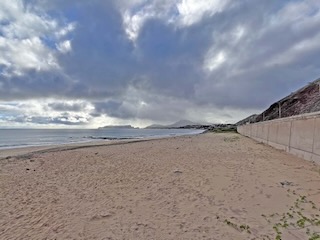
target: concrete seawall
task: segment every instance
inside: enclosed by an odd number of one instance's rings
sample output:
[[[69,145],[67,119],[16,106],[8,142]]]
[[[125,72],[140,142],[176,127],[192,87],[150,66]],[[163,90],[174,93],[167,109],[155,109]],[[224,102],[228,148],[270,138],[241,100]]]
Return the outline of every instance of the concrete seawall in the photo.
[[[278,149],[281,149],[307,160],[316,162],[316,163],[320,164],[320,112],[315,112],[317,113],[306,114],[285,118],[251,124],[243,125],[237,127],[237,131],[241,134],[272,146]]]

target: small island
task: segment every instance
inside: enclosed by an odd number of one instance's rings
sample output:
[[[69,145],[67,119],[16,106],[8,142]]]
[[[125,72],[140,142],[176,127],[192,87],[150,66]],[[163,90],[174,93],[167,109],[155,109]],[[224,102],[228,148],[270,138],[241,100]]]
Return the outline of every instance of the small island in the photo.
[[[136,129],[136,128],[130,125],[108,125],[106,126],[97,128],[100,129],[110,129],[114,128],[121,129]]]

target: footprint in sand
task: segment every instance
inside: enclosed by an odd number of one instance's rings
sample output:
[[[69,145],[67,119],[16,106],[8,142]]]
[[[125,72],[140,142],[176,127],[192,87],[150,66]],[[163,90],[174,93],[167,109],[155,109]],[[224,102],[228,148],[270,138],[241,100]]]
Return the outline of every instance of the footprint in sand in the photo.
[[[115,214],[112,212],[104,212],[106,213],[97,214],[99,215],[95,215],[89,220],[93,221],[97,221],[108,218],[110,218]]]

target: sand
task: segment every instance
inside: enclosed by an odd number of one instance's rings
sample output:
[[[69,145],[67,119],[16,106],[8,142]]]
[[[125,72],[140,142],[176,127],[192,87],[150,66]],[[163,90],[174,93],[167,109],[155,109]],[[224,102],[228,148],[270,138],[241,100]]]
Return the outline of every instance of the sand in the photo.
[[[317,220],[320,213],[320,166],[272,148],[236,134],[218,134],[208,133],[194,136],[188,136],[154,140],[85,146],[66,146],[42,149],[37,152],[22,155],[18,155],[11,151],[12,157],[3,157],[0,161],[0,239],[187,239],[240,239],[274,239],[279,235],[283,240],[307,239],[320,230]]]

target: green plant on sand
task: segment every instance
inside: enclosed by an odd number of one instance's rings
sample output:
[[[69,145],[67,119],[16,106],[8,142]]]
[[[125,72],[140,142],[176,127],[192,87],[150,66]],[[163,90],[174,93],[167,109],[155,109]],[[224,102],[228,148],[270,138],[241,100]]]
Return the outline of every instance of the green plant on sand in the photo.
[[[269,224],[273,224],[272,227],[275,233],[275,240],[281,240],[284,232],[298,232],[303,235],[305,235],[307,240],[320,240],[320,209],[316,207],[315,203],[309,200],[308,200],[306,196],[298,195],[293,191],[291,192],[289,188],[287,192],[292,194],[298,196],[294,203],[289,209],[288,211],[282,214],[275,213],[268,216],[263,214],[261,215]]]

